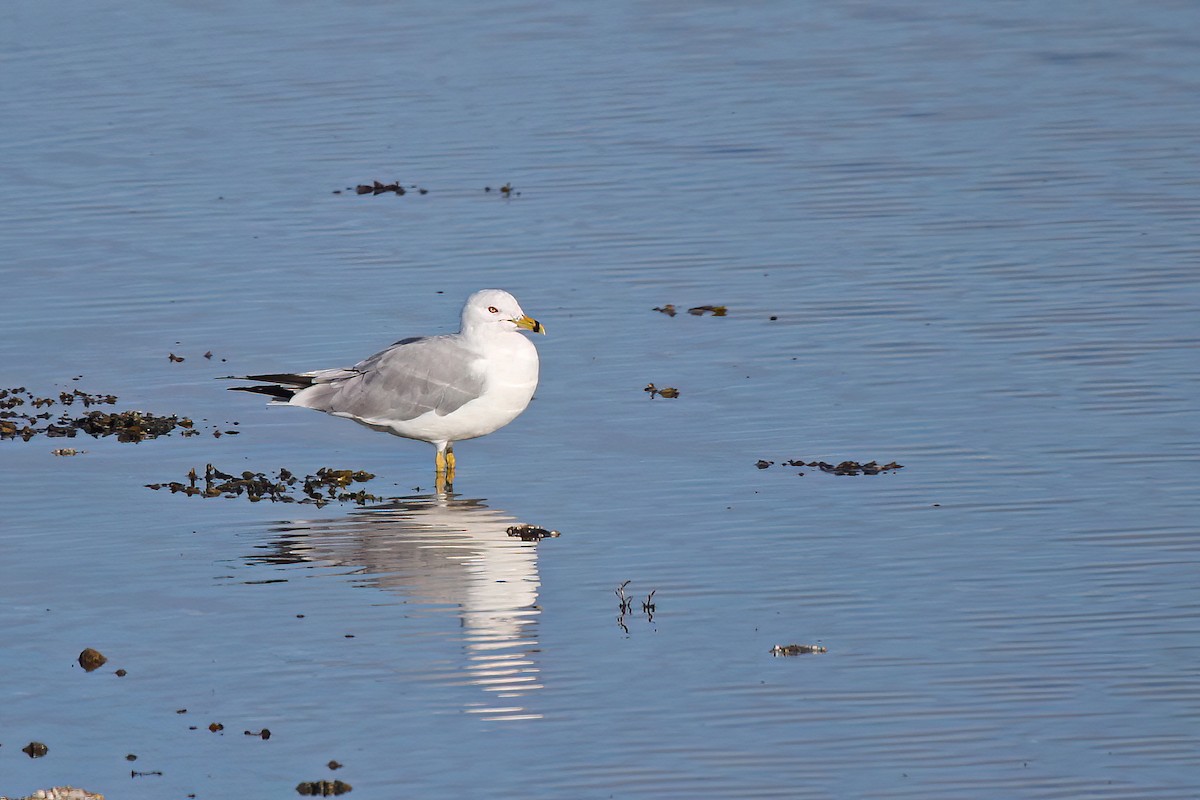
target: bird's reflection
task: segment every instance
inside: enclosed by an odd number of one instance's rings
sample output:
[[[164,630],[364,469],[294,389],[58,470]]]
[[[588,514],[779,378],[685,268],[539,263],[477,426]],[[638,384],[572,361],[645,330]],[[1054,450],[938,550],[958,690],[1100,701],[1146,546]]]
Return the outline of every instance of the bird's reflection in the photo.
[[[293,564],[309,563],[351,568],[355,584],[401,595],[408,603],[453,608],[460,617],[466,660],[463,670],[469,681],[488,691],[487,700],[469,706],[467,710],[501,720],[536,717],[524,707],[522,697],[541,688],[535,655],[537,650],[538,587],[537,543],[512,534],[520,522],[507,513],[487,507],[482,501],[442,494],[401,498],[335,519],[294,522],[273,529],[274,539],[251,560],[256,563]]]

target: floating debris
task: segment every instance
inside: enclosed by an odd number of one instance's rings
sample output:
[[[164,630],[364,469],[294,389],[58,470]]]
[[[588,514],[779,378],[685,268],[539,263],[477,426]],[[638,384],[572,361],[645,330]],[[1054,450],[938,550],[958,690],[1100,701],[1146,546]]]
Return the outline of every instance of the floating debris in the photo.
[[[78,429],[96,438],[113,435],[121,442],[137,442],[166,435],[178,427],[188,430],[193,429],[194,423],[189,419],[176,416],[160,416],[148,412],[132,411],[109,413],[94,411],[83,417],[74,420],[72,424]],[[53,436],[53,432],[48,431],[46,435]]]
[[[21,750],[30,758],[35,759],[43,757],[48,754],[48,746],[43,743],[35,741],[32,741]]]
[[[673,318],[677,313],[676,307],[672,304],[665,304],[664,306],[652,308],[652,310],[665,314]]]
[[[296,790],[300,795],[311,796],[332,796],[344,794],[352,791],[352,786],[339,780],[331,781],[322,780],[313,782],[303,782],[297,785]]]
[[[653,613],[656,609],[656,605],[653,600],[656,590],[651,590],[646,599],[642,603],[643,612],[647,614],[649,620],[653,622]]]
[[[678,389],[671,387],[657,388],[654,383],[650,383],[642,390],[650,394],[651,399],[657,396],[661,396],[670,399],[678,398],[680,394]]]
[[[339,762],[335,760],[330,760],[327,764],[328,769],[335,771],[345,766]]]
[[[775,656],[793,656],[809,654],[816,654],[827,653],[827,647],[814,644],[810,645],[804,644],[790,644],[788,645],[775,645],[770,652]]]
[[[615,593],[619,601],[619,609],[616,621],[618,625],[627,635],[630,631],[625,623],[625,616],[633,611],[633,598],[626,595],[625,590],[631,581],[626,580],[616,588]],[[642,610],[645,614],[648,622],[653,622],[656,605],[654,599],[657,589],[650,591],[646,598],[642,603]]]
[[[810,467],[819,469],[823,472],[835,475],[847,475],[851,476],[864,475],[875,475],[902,469],[903,465],[893,462],[881,465],[874,461],[863,463],[847,460],[836,464],[832,464],[822,461],[805,462],[801,460],[790,460],[782,463],[784,466],[799,467]]]
[[[147,488],[157,490],[165,488],[174,493],[182,493],[189,496],[234,498],[243,496],[251,502],[266,500],[274,502],[315,504],[319,507],[331,502],[353,502],[361,506],[384,499],[364,491],[342,491],[352,483],[364,483],[373,479],[376,475],[363,471],[320,468],[316,474],[300,478],[285,468],[281,468],[276,475],[269,477],[265,474],[246,471],[237,476],[222,471],[208,464],[202,477],[194,467],[187,475],[187,483],[179,481],[147,484]]]
[[[209,731],[216,733],[224,730],[224,724],[217,722],[212,722],[208,727]]]
[[[162,776],[163,774],[161,770],[147,771],[139,771],[131,770],[130,775],[131,778],[135,778],[149,776]]]
[[[168,358],[170,362],[175,363],[180,363],[185,361],[185,357],[178,356],[173,353],[169,353]]]
[[[562,534],[556,530],[549,530],[530,524],[523,524],[512,526],[507,528],[507,535],[511,537],[518,537],[523,541],[540,541],[541,539],[558,537]]]
[[[694,307],[688,309],[688,313],[692,315],[701,316],[706,313],[710,313],[714,316],[723,317],[727,315],[727,307],[722,305],[705,305]]]
[[[269,729],[264,728],[260,731],[254,732],[247,730],[244,731],[244,735],[260,738],[264,740],[269,740],[272,734]]]
[[[73,438],[81,431],[96,438],[112,436],[123,442],[136,442],[169,434],[176,428],[182,428],[185,436],[198,435],[191,420],[185,417],[156,415],[148,412],[130,411],[108,413],[97,410],[76,418],[65,410],[55,419],[50,411],[37,411],[44,407],[55,405],[70,406],[79,403],[86,407],[102,404],[114,405],[117,401],[116,395],[93,395],[79,390],[61,392],[57,398],[35,396],[22,386],[10,389],[0,389],[0,439],[20,438],[27,442],[36,435]],[[71,448],[54,451],[54,455],[73,455],[84,452]]]
[[[626,596],[625,589],[631,581],[626,580],[616,588],[615,593],[620,602],[620,609],[621,613],[626,613],[632,609],[632,599]]]
[[[78,662],[85,671],[90,673],[98,668],[107,662],[107,658],[98,651],[92,648],[86,648],[78,655]]]
[[[393,193],[398,196],[402,196],[415,189],[421,196],[427,194],[429,190],[410,184],[407,189],[398,181],[386,183],[375,180],[368,184],[358,184],[353,190],[357,196],[369,194],[375,196],[386,193]],[[335,190],[333,194],[341,194],[341,190]]]
[[[816,468],[826,473],[836,475],[876,475],[905,468],[894,461],[884,464],[873,461],[862,463],[848,460],[833,464],[822,461],[789,460],[782,462],[782,466]],[[754,464],[760,470],[769,468],[776,462],[760,459]]]
[[[516,197],[521,195],[521,192],[515,191],[510,181],[497,189],[501,195],[506,198]],[[483,190],[486,194],[492,192],[492,186],[485,186]]]

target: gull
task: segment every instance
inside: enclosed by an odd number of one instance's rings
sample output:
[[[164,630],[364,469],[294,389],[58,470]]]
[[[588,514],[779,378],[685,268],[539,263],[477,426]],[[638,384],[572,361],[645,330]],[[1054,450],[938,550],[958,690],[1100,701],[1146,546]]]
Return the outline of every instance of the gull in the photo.
[[[490,434],[515,419],[530,403],[538,382],[539,362],[536,346],[520,332],[546,333],[542,324],[526,315],[515,298],[503,289],[483,289],[468,296],[461,313],[461,328],[458,333],[404,339],[350,367],[295,373],[249,375],[237,379],[263,382],[268,385],[229,387],[233,390],[263,393],[273,398],[272,404],[306,407],[353,420],[372,429],[432,444],[435,448],[435,472],[439,487],[452,483],[455,470],[453,443]]]

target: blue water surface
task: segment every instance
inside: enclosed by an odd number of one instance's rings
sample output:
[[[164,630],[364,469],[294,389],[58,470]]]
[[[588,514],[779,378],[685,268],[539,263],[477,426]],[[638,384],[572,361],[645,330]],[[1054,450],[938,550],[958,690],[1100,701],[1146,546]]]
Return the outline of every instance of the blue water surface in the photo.
[[[191,417],[201,435],[130,443],[88,437],[0,441],[0,794],[68,784],[123,798],[291,796],[300,781],[345,780],[356,797],[700,798],[1193,798],[1200,795],[1200,445],[1200,234],[1200,16],[1192,3],[457,3],[178,2],[13,2],[0,11],[0,388],[115,393],[120,408]],[[454,330],[463,297],[485,285],[509,289],[546,328],[539,393],[523,417],[494,435],[460,445],[455,498],[433,497],[429,447],[226,390],[218,376],[343,366],[405,336]],[[204,499],[147,489],[212,464],[228,472],[346,468],[374,472],[375,509]],[[875,476],[835,476],[785,461],[898,461],[904,469]],[[520,522],[562,532],[536,543],[507,535]],[[773,645],[820,644],[827,653],[775,658]],[[354,193],[372,180],[402,182],[406,195]],[[85,646],[110,659],[89,675],[74,662]],[[680,389],[679,399],[650,398],[649,383]],[[725,305],[725,317],[686,313],[699,305]],[[32,740],[50,747],[40,760],[20,752]]]

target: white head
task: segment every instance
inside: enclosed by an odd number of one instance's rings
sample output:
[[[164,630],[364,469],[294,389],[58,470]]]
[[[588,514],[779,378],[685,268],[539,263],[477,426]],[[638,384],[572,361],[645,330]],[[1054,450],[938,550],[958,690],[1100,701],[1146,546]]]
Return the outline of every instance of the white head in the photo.
[[[519,329],[525,329],[537,333],[545,333],[544,328],[535,320],[525,315],[516,299],[506,291],[495,289],[484,289],[474,293],[468,297],[462,310],[461,323],[463,332],[481,332],[489,330],[515,331]]]

